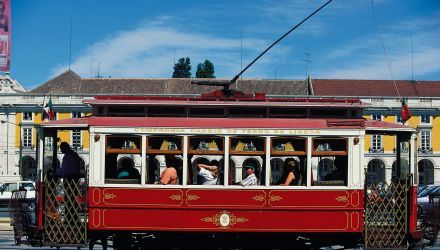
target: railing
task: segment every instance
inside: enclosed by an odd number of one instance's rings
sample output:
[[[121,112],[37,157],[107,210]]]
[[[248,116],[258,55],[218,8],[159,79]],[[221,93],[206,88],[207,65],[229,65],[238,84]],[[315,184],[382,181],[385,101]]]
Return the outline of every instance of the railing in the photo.
[[[408,148],[401,148],[401,153],[408,153]],[[396,148],[393,148],[393,153],[396,153]]]
[[[31,144],[33,145],[24,145],[22,146],[22,150],[35,150],[35,145]]]
[[[368,152],[371,153],[384,153],[384,148],[369,148]]]
[[[418,149],[418,153],[427,154],[432,154],[433,152],[432,148],[428,148],[420,147]]]

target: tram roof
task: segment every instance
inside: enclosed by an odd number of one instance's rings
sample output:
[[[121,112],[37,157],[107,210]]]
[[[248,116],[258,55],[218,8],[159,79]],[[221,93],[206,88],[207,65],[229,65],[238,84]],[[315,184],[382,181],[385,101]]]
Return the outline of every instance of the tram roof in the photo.
[[[366,120],[365,122],[365,126],[367,133],[371,134],[378,133],[378,134],[383,133],[389,133],[391,134],[397,132],[416,132],[416,129],[413,128],[408,126],[396,123],[387,122],[374,120]]]
[[[310,118],[306,119],[302,118],[278,118],[274,119],[260,118],[218,118],[166,117],[112,117],[90,116],[89,117],[73,118],[47,122],[40,124],[41,127],[50,128],[76,128],[99,127],[145,127],[168,128],[227,128],[274,129],[340,129],[344,128],[349,129],[361,129],[365,127],[365,118],[358,119]]]
[[[42,127],[49,128],[66,128],[86,129],[89,127],[145,127],[168,128],[226,128],[273,129],[365,129],[368,134],[395,134],[401,132],[409,132],[413,133],[417,130],[403,124],[372,120],[367,120],[363,118],[357,119],[314,118],[278,118],[274,119],[262,118],[210,118],[176,117],[111,117],[89,116],[88,117],[74,118],[45,122],[39,125]]]
[[[346,99],[324,98],[305,97],[291,98],[269,98],[261,93],[251,94],[235,93],[234,95],[228,96],[222,95],[222,91],[215,91],[208,94],[190,98],[188,97],[176,97],[154,96],[130,96],[126,95],[116,96],[97,96],[93,99],[85,99],[83,103],[97,106],[106,105],[132,105],[157,106],[164,105],[187,106],[192,105],[199,106],[250,106],[254,107],[273,106],[306,107],[337,107],[364,108],[369,105],[357,99]]]

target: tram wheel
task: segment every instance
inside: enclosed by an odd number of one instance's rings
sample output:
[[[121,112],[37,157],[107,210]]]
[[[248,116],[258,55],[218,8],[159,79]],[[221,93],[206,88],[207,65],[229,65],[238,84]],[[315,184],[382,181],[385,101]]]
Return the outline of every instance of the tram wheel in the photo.
[[[132,237],[131,233],[116,233],[113,237],[113,249],[116,250],[132,249]]]

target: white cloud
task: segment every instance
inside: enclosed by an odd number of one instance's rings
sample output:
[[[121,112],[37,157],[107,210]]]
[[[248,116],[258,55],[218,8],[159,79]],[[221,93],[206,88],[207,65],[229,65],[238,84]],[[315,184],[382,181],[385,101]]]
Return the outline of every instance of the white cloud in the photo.
[[[240,68],[240,49],[241,43],[240,39],[230,39],[192,32],[179,31],[163,25],[168,18],[164,17],[145,24],[141,24],[137,29],[126,31],[121,31],[85,49],[76,57],[71,65],[71,69],[83,77],[90,77],[92,67],[92,76],[96,75],[99,62],[101,75],[105,76],[110,75],[114,77],[171,77],[175,54],[176,60],[181,57],[191,57],[193,70],[198,63],[208,59],[212,61],[217,69],[224,69],[220,71],[216,70],[221,76],[232,77]],[[262,48],[267,42],[257,39],[243,39],[243,47],[255,54],[255,48]],[[53,77],[65,71],[67,65],[59,65],[51,70]]]

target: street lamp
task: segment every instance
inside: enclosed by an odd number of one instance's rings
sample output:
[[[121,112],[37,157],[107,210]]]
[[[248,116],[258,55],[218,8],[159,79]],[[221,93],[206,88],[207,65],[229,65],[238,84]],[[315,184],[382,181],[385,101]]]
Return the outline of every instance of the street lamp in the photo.
[[[4,120],[0,120],[1,123],[3,124],[7,123],[8,124],[12,124],[19,127],[19,169],[19,173],[21,176],[21,172],[22,154],[22,148],[21,129],[21,123],[18,124],[16,123]],[[9,127],[7,124],[6,135],[6,146],[7,150],[6,161],[6,175],[9,175],[8,171],[9,167]]]

